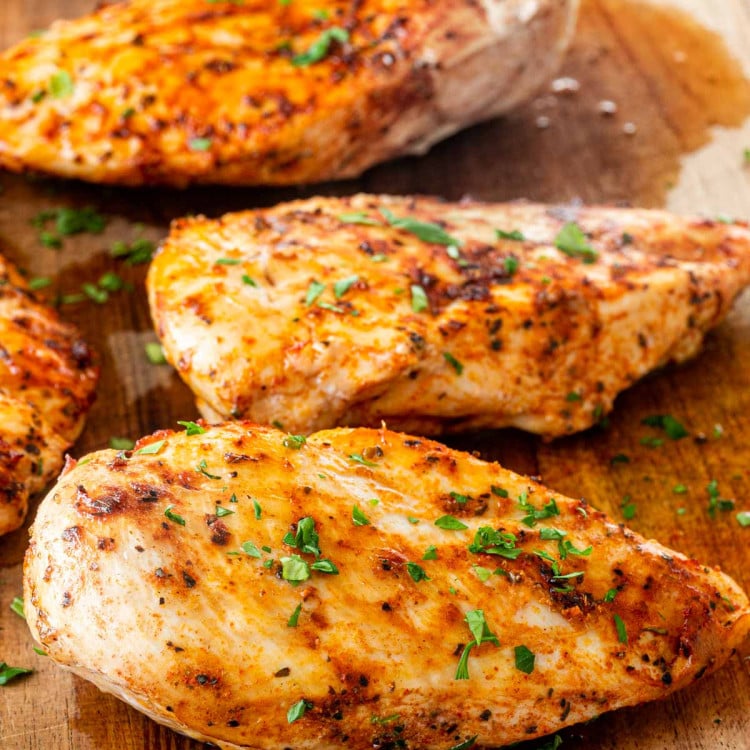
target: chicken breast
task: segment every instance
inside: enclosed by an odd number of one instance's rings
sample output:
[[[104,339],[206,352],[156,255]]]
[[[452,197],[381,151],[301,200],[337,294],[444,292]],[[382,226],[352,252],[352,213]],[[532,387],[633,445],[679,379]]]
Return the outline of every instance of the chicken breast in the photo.
[[[532,95],[555,71],[572,33],[579,0],[414,0],[410,1],[278,0],[132,0],[108,4],[80,20],[58,22],[40,37],[26,39],[0,57],[0,166],[16,171],[31,169],[103,183],[185,185],[189,183],[294,184],[356,176],[371,165],[404,154],[423,153],[435,142],[472,123],[501,114]]]
[[[51,658],[173,729],[224,748],[354,748],[404,746],[424,749],[499,745],[536,737],[612,709],[662,697],[721,665],[750,631],[750,603],[736,584],[725,575],[633,533],[580,500],[565,498],[528,479],[433,442],[380,429],[343,429],[320,432],[306,439],[248,423],[233,422],[208,428],[189,423],[187,433],[160,432],[139,442],[133,452],[100,451],[69,467],[39,509],[25,563],[25,613],[33,635]]]
[[[80,433],[85,415],[93,401],[98,372],[92,353],[74,327],[61,321],[54,311],[36,300],[23,279],[7,261],[0,257],[0,412],[2,419],[0,430],[0,536],[17,528],[24,522],[30,495],[42,490],[60,471],[64,454]]]
[[[705,333],[726,315],[736,294],[750,282],[750,231],[747,226],[678,218],[659,211],[529,204],[442,203],[432,199],[360,195],[350,198],[320,198],[225,216],[215,222],[198,217],[178,221],[150,269],[148,287],[153,320],[168,357],[197,396],[202,413],[213,422],[230,416],[279,425],[297,434],[340,425],[380,425],[426,434],[513,425],[551,438],[587,428],[609,411],[617,394],[652,369],[691,357],[698,351]]]

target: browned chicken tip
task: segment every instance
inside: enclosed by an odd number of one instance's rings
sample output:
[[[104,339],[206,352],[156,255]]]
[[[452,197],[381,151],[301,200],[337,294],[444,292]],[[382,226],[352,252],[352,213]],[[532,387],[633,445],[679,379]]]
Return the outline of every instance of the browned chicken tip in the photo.
[[[185,185],[189,183],[296,184],[355,176],[373,164],[403,154],[424,152],[435,142],[472,123],[498,115],[530,96],[554,71],[571,36],[579,0],[362,0],[295,0],[289,3],[276,0],[134,0],[106,4],[87,17],[55,23],[43,34],[24,40],[0,56],[0,166],[16,171],[29,169],[103,183]]]
[[[443,203],[433,199],[360,195],[349,198],[317,198],[208,220],[200,217],[177,221],[149,271],[148,286],[153,321],[170,360],[194,392],[207,419],[246,418],[302,434],[337,425],[380,425],[425,434],[514,425],[550,438],[586,429],[610,410],[618,393],[655,368],[696,355],[706,332],[724,319],[736,295],[750,282],[750,230],[745,226],[676,217],[661,211],[530,204]]]
[[[750,631],[750,603],[729,577],[638,535],[579,500],[562,497],[532,480],[426,440],[384,430],[344,429],[321,432],[305,439],[236,421],[208,428],[190,424],[187,433],[162,432],[140,442],[132,452],[101,451],[66,471],[39,508],[25,565],[25,611],[32,633],[51,658],[171,728],[228,750],[294,748],[310,750],[399,746],[429,750],[497,746],[539,736],[616,708],[662,697],[719,667]]]
[[[37,301],[13,266],[0,256],[0,411],[4,418],[0,430],[0,536],[21,526],[26,515],[29,496],[44,489],[61,469],[64,451],[70,447],[81,431],[85,416],[93,400],[98,371],[91,351],[74,327],[61,321],[53,310]]]

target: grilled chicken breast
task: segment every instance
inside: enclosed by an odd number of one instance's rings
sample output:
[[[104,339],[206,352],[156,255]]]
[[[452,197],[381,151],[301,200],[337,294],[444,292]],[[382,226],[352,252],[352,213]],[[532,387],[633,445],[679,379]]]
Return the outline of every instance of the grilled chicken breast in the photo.
[[[25,611],[32,633],[51,658],[177,731],[228,748],[350,748],[404,746],[424,749],[500,745],[538,736],[615,708],[665,696],[722,664],[750,631],[750,604],[730,578],[636,534],[580,501],[559,496],[536,482],[435,443],[381,429],[338,429],[303,438],[247,423],[234,422],[208,428],[189,424],[187,433],[162,432],[141,441],[133,452],[100,451],[69,467],[39,508],[25,565]]]
[[[410,1],[279,0],[130,0],[106,5],[84,19],[56,23],[41,37],[27,39],[0,56],[0,166],[13,170],[31,169],[103,183],[185,185],[189,183],[292,184],[356,176],[373,164],[403,154],[424,152],[435,142],[472,123],[498,115],[530,96],[554,71],[572,33],[578,0],[414,0]]]
[[[750,232],[746,226],[679,218],[656,211],[512,204],[442,203],[432,199],[359,195],[351,198],[320,198],[225,216],[215,222],[196,217],[178,221],[149,271],[148,286],[153,320],[168,357],[197,396],[202,413],[213,421],[230,416],[280,424],[294,434],[340,425],[380,425],[426,434],[489,427],[516,426],[551,438],[587,428],[611,409],[616,394],[652,369],[697,353],[706,331],[721,322],[738,292],[750,282]]]
[[[36,300],[23,279],[7,261],[0,257],[0,412],[2,419],[0,430],[0,535],[18,528],[25,518],[29,496],[42,490],[60,471],[64,451],[71,445],[81,431],[85,415],[93,401],[98,372],[90,350],[73,326],[62,322],[54,311]]]

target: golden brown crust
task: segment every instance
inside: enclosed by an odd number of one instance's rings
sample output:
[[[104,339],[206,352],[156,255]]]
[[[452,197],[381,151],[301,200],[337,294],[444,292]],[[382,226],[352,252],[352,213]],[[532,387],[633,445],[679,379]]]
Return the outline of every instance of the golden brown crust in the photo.
[[[296,441],[273,429],[234,421],[194,435],[162,433],[143,440],[132,453],[99,452],[67,471],[39,509],[25,566],[26,613],[32,632],[51,657],[174,729],[228,748],[384,747],[398,740],[407,748],[445,749],[476,735],[479,746],[497,746],[541,735],[612,709],[662,697],[720,666],[750,631],[750,605],[738,586],[725,576],[616,524],[582,501],[563,497],[531,480],[424,439],[381,430],[331,430]],[[297,587],[284,577],[282,559],[296,554],[311,566],[317,555],[293,545],[302,518],[313,518],[321,558],[335,564],[338,574],[314,571]],[[469,652],[468,679],[456,679],[461,651],[473,639],[464,615],[480,608],[499,645],[487,642]],[[488,554],[474,535],[482,527],[504,532],[504,554]],[[524,645],[536,656],[529,674],[517,667],[515,649]],[[289,724],[286,711],[302,699],[310,705],[300,720]],[[435,522],[449,515],[467,528],[446,529]],[[297,626],[287,624],[299,605]]]
[[[0,535],[13,530],[23,523],[29,495],[42,490],[61,468],[64,451],[74,442],[82,428],[85,415],[93,402],[98,373],[93,354],[74,327],[60,320],[55,311],[37,301],[13,266],[0,257],[0,410],[4,417],[0,434]]]
[[[291,184],[354,176],[375,163],[399,154],[420,152],[462,126],[499,114],[529,95],[552,73],[571,34],[578,0],[540,0],[532,6],[522,0],[417,0],[407,3],[402,0],[294,0],[245,0],[241,3],[200,0],[134,0],[107,5],[88,17],[56,23],[42,36],[25,40],[0,56],[0,164],[11,170],[34,169],[98,182],[183,185],[194,182]],[[309,65],[294,64],[325,35],[336,34],[322,59]]]
[[[392,427],[426,434],[486,427],[515,426],[552,437],[587,428],[610,410],[616,395],[652,369],[696,354],[706,332],[725,317],[736,294],[750,282],[750,231],[744,226],[677,217],[656,211],[523,204],[442,203],[434,199],[361,195],[348,198],[317,198],[207,220],[199,217],[177,221],[150,270],[148,281],[152,317],[170,360],[197,395],[202,413],[213,420],[238,417],[282,425],[291,432],[308,432],[340,424],[378,426],[383,419]],[[437,223],[462,246],[458,249],[421,240],[412,231],[388,226],[383,210],[398,218]],[[569,222],[577,223],[597,258],[570,257],[554,246],[559,232]],[[496,230],[521,231],[526,240],[497,239]],[[414,286],[425,291],[424,307],[412,298]],[[310,300],[316,284],[321,296]]]

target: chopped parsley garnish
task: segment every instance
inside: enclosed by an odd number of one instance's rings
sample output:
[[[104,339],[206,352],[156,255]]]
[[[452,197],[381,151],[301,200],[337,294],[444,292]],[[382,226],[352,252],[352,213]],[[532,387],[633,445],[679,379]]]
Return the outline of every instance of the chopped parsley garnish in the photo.
[[[645,436],[640,439],[639,442],[642,445],[653,448],[659,447],[664,444],[664,440],[661,438],[650,436]]]
[[[687,486],[681,483],[676,485],[672,488],[673,493],[676,494],[685,494],[689,491],[688,490]]]
[[[349,455],[349,459],[357,463],[367,467],[376,467],[379,465],[366,459],[359,453],[354,453]]]
[[[124,258],[127,265],[135,265],[150,262],[156,249],[155,243],[150,240],[143,238],[137,238],[129,244],[119,240],[114,242],[110,250],[110,255],[115,258]]]
[[[359,275],[352,275],[336,282],[333,287],[334,295],[337,300],[342,298],[351,287],[359,281]]]
[[[637,509],[635,504],[630,501],[631,500],[630,495],[625,495],[622,500],[620,507],[623,516],[626,520],[630,520],[634,518],[636,514]]]
[[[541,746],[536,749],[538,750],[557,750],[563,744],[563,740],[560,736],[556,734],[550,741]]]
[[[610,460],[610,464],[613,465],[620,463],[626,464],[630,463],[630,459],[627,455],[622,453],[618,453],[613,456]]]
[[[419,524],[420,520],[417,518],[411,516],[407,516],[407,519],[410,524],[415,525]]]
[[[526,674],[530,674],[534,671],[535,661],[535,654],[524,645],[514,646],[515,661],[515,665],[518,670]]]
[[[736,514],[736,519],[739,525],[744,528],[750,527],[750,511],[741,511]]]
[[[369,520],[365,514],[359,507],[360,506],[355,505],[352,509],[352,521],[355,526],[363,526],[371,524]]]
[[[429,303],[427,295],[423,287],[419,285],[411,285],[411,304],[412,310],[416,313],[423,312],[429,308]]]
[[[184,518],[171,510],[175,505],[168,505],[164,512],[165,517],[166,517],[173,522],[181,526],[185,526],[186,522]]]
[[[376,725],[383,725],[398,720],[401,714],[397,713],[386,717],[380,717],[376,715],[372,715],[370,719],[370,723]]]
[[[4,686],[12,680],[20,676],[32,673],[34,670],[16,667],[11,667],[4,662],[0,662],[0,686]]]
[[[496,495],[503,498],[508,498],[509,494],[507,490],[498,486],[492,485],[491,488],[491,492]]]
[[[313,280],[308,287],[305,298],[305,304],[309,307],[321,296],[325,289],[325,285],[315,280]]]
[[[513,534],[496,530],[489,526],[482,526],[476,531],[473,543],[468,548],[470,552],[477,554],[481,553],[497,555],[509,559],[515,560],[523,551],[515,546],[517,537]]]
[[[578,224],[574,222],[567,222],[557,235],[554,242],[556,248],[568,256],[580,258],[583,262],[588,264],[593,263],[598,259],[598,253],[591,246],[586,235]]]
[[[608,603],[613,602],[618,593],[619,593],[617,589],[613,588],[608,590],[603,598],[603,601]]]
[[[688,436],[689,432],[681,423],[672,416],[667,414],[665,415],[658,414],[652,415],[642,419],[641,423],[646,425],[663,429],[664,431],[671,440],[678,440]]]
[[[186,421],[178,420],[177,424],[184,427],[187,436],[191,436],[203,434],[207,431],[205,428],[195,422],[191,421]]]
[[[720,497],[717,480],[712,479],[707,486],[706,489],[709,495],[708,513],[711,518],[715,518],[716,511],[727,512],[733,510],[735,505],[734,500]]]
[[[10,609],[17,615],[24,619],[25,619],[24,605],[22,597],[14,597],[10,605]]]
[[[522,232],[518,230],[507,231],[499,229],[495,229],[496,238],[499,239],[517,241],[523,242],[526,239]]]
[[[431,580],[424,569],[416,563],[412,562],[407,562],[406,565],[407,571],[414,582],[419,582],[425,580]]]
[[[566,402],[578,402],[582,400],[582,397],[580,393],[573,391],[566,394]]]
[[[450,352],[444,351],[443,356],[446,362],[451,365],[457,374],[457,375],[461,375],[464,369],[464,365],[453,356]]]
[[[306,443],[306,437],[302,435],[293,435],[289,434],[283,439],[282,444],[287,448],[295,450],[300,450],[302,446]]]
[[[106,218],[100,214],[92,207],[88,206],[82,209],[63,207],[48,209],[37,214],[32,220],[32,225],[40,231],[40,240],[45,246],[59,248],[62,244],[62,237],[83,233],[101,234],[106,226]],[[54,232],[45,231],[49,222],[54,222]]]
[[[290,707],[287,712],[287,720],[289,724],[293,723],[303,717],[305,713],[313,708],[313,704],[305,699],[301,699]]]
[[[243,283],[252,287],[257,288],[258,286],[257,282],[248,275],[247,274],[243,274],[241,278],[241,279]]]
[[[212,143],[212,139],[205,137],[193,137],[188,142],[188,146],[191,151],[202,152],[208,151],[211,147]]]
[[[126,286],[122,278],[113,272],[107,272],[101,276],[98,282],[98,286],[102,289],[108,292],[118,292]]]
[[[437,548],[435,545],[429,545],[422,556],[422,560],[434,560],[438,559]]]
[[[212,474],[207,471],[207,464],[205,459],[202,459],[199,463],[195,468],[199,473],[212,480],[220,480],[222,476]]]
[[[559,509],[554,498],[544,505],[542,509],[536,509],[528,500],[525,492],[519,498],[518,502],[519,506],[527,515],[522,519],[522,523],[533,528],[537,521],[560,515]]]
[[[251,557],[260,559],[262,557],[261,553],[257,546],[251,541],[247,541],[241,544],[242,550]]]
[[[380,226],[381,222],[369,216],[364,212],[350,212],[341,214],[337,217],[342,223],[376,226]]]
[[[253,500],[254,513],[255,517],[256,520],[260,520],[262,516],[262,510],[261,506],[257,500]]]
[[[243,262],[241,259],[225,257],[215,259],[215,264],[218,265],[232,266],[239,265]]]
[[[147,342],[144,347],[145,352],[148,362],[153,365],[162,365],[167,364],[167,359],[163,348],[161,344],[156,342]]]
[[[452,500],[461,505],[465,504],[470,500],[469,496],[454,491],[450,491],[449,495]]]
[[[464,741],[449,748],[449,750],[469,750],[475,746],[479,735],[475,735],[469,738]]]
[[[298,555],[294,554],[286,557],[281,557],[280,561],[282,565],[282,578],[287,581],[295,585],[300,583],[309,579],[311,575],[310,564]]]
[[[47,287],[52,284],[52,279],[48,277],[35,277],[30,279],[28,283],[28,287],[33,291],[37,291]]]
[[[81,289],[85,296],[98,304],[105,304],[109,298],[108,292],[106,290],[100,289],[95,285],[89,282],[86,282],[81,285]]]
[[[49,82],[49,93],[55,98],[65,98],[71,95],[74,90],[74,82],[68,71],[62,70],[52,75]]]
[[[116,437],[114,436],[109,439],[109,447],[112,449],[122,451],[132,450],[134,446],[134,441],[128,438],[122,437]]]
[[[298,603],[288,621],[287,622],[287,627],[297,627],[299,618],[302,608],[302,602]]]
[[[157,454],[162,448],[166,441],[167,440],[159,440],[142,447],[135,451],[135,455],[146,455]]]
[[[618,640],[620,643],[625,644],[628,642],[628,638],[626,628],[624,623],[622,619],[616,612],[613,616],[614,623],[617,631]]]
[[[470,652],[474,647],[486,642],[490,642],[497,646],[500,645],[498,638],[490,631],[485,619],[484,610],[479,609],[468,611],[465,616],[465,620],[473,636],[473,640],[465,645],[459,661],[454,679],[459,680],[469,680],[468,663],[468,659]]]
[[[310,566],[312,570],[334,575],[338,575],[339,573],[338,569],[332,561],[328,559],[321,559],[314,562]]]
[[[297,523],[297,528],[295,533],[287,532],[283,539],[283,543],[299,549],[302,553],[311,554],[320,557],[321,553],[319,546],[319,536],[315,528],[315,520],[311,517],[303,517]]]
[[[220,518],[223,517],[234,514],[235,511],[225,507],[216,504],[216,510],[215,515]]]
[[[462,241],[450,235],[440,226],[434,223],[420,221],[411,217],[396,217],[388,208],[381,208],[380,212],[386,220],[390,226],[412,233],[420,239],[429,243],[458,247],[462,246]]]
[[[335,26],[324,30],[317,39],[311,45],[306,52],[298,54],[292,57],[292,64],[297,67],[305,67],[323,60],[329,54],[331,46],[335,42],[343,44],[349,41],[349,33],[343,28]]]
[[[435,520],[434,524],[440,528],[446,530],[463,530],[468,529],[468,526],[458,519],[451,515],[444,515]]]
[[[472,565],[472,569],[480,581],[485,582],[491,577],[492,571],[484,567],[477,565]]]

